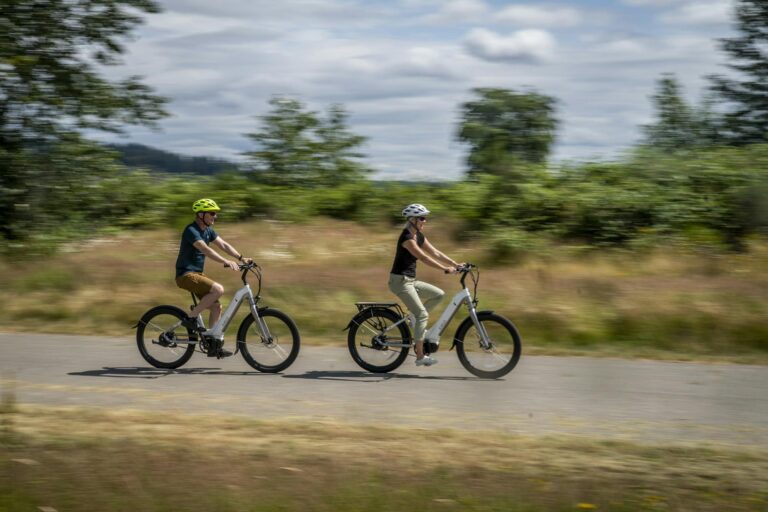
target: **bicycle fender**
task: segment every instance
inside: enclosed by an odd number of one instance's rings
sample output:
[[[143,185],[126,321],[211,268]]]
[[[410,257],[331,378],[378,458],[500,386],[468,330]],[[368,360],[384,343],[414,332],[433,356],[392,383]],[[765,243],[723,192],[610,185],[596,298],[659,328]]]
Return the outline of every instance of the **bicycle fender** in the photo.
[[[357,320],[361,320],[362,315],[363,315],[370,310],[365,310],[361,312],[352,317],[352,318],[346,326],[346,327],[342,329],[342,332],[345,331],[349,330],[353,325],[359,325],[360,322]]]
[[[354,325],[359,325],[361,321],[371,316],[371,315],[375,308],[366,308],[358,313],[354,316],[352,318],[344,329],[342,329],[342,332],[348,330]]]
[[[449,351],[453,350],[457,343],[457,337],[458,333],[462,330],[467,323],[472,324],[472,319],[469,315],[458,327],[454,336],[452,345],[449,350]],[[485,310],[481,311],[477,311],[476,314],[479,316],[485,314],[492,314],[495,312],[492,310]]]

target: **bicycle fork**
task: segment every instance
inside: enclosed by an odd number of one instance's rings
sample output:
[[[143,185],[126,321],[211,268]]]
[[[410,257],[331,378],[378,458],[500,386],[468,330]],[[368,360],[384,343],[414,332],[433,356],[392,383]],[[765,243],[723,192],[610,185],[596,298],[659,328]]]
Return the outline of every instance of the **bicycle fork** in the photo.
[[[251,297],[250,300],[250,305],[251,313],[256,321],[260,331],[262,337],[262,341],[267,344],[273,344],[273,339],[269,331],[267,324],[259,313],[259,309],[256,302],[255,298]]]
[[[477,330],[480,335],[481,340],[481,345],[484,350],[489,350],[492,345],[490,338],[484,326],[480,321],[476,310],[472,303],[468,304],[469,314],[471,319]]]

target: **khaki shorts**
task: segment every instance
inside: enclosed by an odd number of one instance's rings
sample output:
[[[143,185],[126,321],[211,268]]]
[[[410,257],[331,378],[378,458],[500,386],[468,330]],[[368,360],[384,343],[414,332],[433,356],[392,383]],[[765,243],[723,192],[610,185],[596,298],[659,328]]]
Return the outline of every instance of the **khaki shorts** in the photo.
[[[211,290],[215,282],[211,279],[202,273],[193,272],[189,272],[176,278],[176,283],[178,287],[189,291],[193,293],[199,299],[208,294]]]

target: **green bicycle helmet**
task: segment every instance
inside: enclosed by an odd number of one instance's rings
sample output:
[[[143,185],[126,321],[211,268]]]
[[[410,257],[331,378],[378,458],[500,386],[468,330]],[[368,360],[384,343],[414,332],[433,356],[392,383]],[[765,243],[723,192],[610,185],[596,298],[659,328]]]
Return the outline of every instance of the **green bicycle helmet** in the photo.
[[[203,212],[216,211],[220,211],[220,208],[214,200],[207,198],[203,198],[196,201],[193,205],[192,209],[194,213]]]

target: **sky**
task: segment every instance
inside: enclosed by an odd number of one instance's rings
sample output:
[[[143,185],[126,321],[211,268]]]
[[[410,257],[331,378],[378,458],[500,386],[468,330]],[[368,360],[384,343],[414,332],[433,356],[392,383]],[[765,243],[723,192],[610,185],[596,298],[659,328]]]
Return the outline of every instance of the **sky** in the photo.
[[[466,170],[467,147],[456,139],[462,103],[474,99],[473,88],[493,87],[541,93],[556,98],[559,124],[552,162],[617,159],[642,137],[641,126],[652,121],[651,95],[661,74],[674,72],[691,104],[702,100],[709,74],[727,73],[726,57],[718,47],[716,38],[734,36],[733,15],[735,0],[588,0],[568,2],[477,0],[158,0],[164,12],[145,16],[145,23],[135,31],[120,66],[107,70],[112,78],[138,74],[155,92],[170,99],[167,109],[172,115],[160,123],[160,131],[130,126],[125,136],[99,135],[100,140],[123,143],[139,143],[190,156],[210,156],[240,161],[243,152],[257,149],[244,134],[257,131],[273,97],[284,96],[299,100],[309,109],[323,114],[334,103],[346,108],[350,132],[367,137],[364,161],[379,179],[458,180]]]

